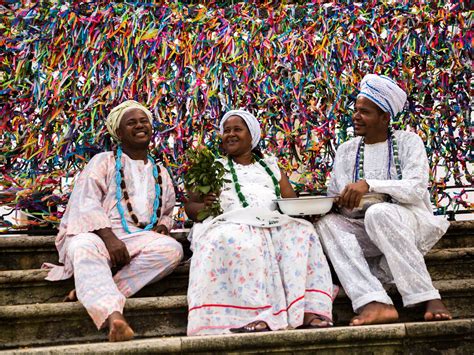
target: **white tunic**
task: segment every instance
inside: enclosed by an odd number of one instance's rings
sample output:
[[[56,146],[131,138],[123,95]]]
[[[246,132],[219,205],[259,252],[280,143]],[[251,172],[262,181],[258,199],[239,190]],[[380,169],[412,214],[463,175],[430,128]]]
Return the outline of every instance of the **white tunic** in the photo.
[[[420,137],[414,133],[403,131],[395,131],[395,137],[398,144],[402,175],[402,180],[396,180],[397,173],[393,159],[391,165],[391,179],[387,179],[388,155],[388,145],[386,141],[379,143],[365,145],[364,158],[364,175],[367,182],[370,187],[369,192],[382,193],[390,195],[394,201],[393,202],[405,207],[413,212],[418,223],[417,234],[417,246],[425,255],[446,231],[450,223],[442,217],[433,215],[428,188],[429,178],[429,166],[424,145]],[[343,144],[338,148],[328,190],[328,195],[336,195],[343,191],[345,186],[353,181],[357,149],[361,138],[357,137]]]

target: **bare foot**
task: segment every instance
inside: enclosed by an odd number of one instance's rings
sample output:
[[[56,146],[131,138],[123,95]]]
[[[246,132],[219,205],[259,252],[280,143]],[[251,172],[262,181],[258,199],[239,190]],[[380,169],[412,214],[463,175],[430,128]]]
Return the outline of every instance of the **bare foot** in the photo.
[[[398,318],[398,313],[394,306],[377,302],[371,302],[363,307],[362,312],[358,315],[352,318],[350,325],[353,326],[390,323],[395,322]]]
[[[426,310],[424,315],[424,319],[427,321],[432,321],[451,320],[452,316],[446,307],[440,299],[432,299],[434,300],[427,301],[426,304]]]
[[[64,297],[63,302],[74,302],[78,301],[77,296],[75,289],[73,289]]]
[[[131,340],[134,336],[134,332],[128,324],[122,314],[118,312],[115,312],[110,315],[108,319],[109,327],[109,342],[115,342],[126,341]]]

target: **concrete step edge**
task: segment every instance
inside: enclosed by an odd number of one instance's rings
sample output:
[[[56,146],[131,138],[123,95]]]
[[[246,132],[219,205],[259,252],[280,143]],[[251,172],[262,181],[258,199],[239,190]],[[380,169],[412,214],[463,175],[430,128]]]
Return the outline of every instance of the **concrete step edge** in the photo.
[[[3,319],[28,319],[32,317],[36,318],[40,317],[44,318],[54,316],[86,314],[85,310],[79,302],[70,302],[62,303],[46,303],[0,306],[0,321]],[[129,298],[126,303],[124,312],[130,312],[144,310],[155,310],[160,313],[165,310],[187,308],[187,302],[186,295],[179,295],[175,296],[146,297],[138,298]],[[465,294],[474,292],[474,279],[461,279],[459,280],[442,280],[434,282],[434,286],[443,294],[461,293]],[[348,301],[347,297],[342,287],[335,302]],[[389,294],[395,294],[396,290],[393,287],[389,289]]]
[[[48,275],[48,270],[44,269],[27,269],[25,270],[10,270],[0,271],[0,288],[2,284],[15,283],[36,283],[40,282],[49,283],[53,283],[44,279]],[[181,275],[189,273],[189,263],[185,262],[180,264],[173,272],[171,275]]]
[[[2,284],[20,283],[35,283],[42,282],[46,283],[50,281],[44,280],[49,270],[39,269],[28,269],[26,270],[0,270],[0,288]],[[459,259],[464,259],[474,257],[474,247],[467,247],[465,248],[433,249],[425,256],[425,260],[429,262],[432,261],[447,261]],[[189,271],[189,262],[184,262],[178,266],[172,274],[181,275],[187,274]]]
[[[437,249],[433,249],[425,255],[425,261],[438,260],[452,260],[460,258],[473,257],[474,255],[474,247],[466,247],[462,248],[453,248]]]
[[[52,303],[35,304],[4,306],[0,306],[0,321],[3,319],[23,319],[42,318],[54,316],[64,316],[87,315],[83,306],[78,302]],[[147,297],[145,298],[133,298],[127,299],[124,312],[129,312],[145,310],[153,310],[160,312],[172,309],[178,309],[187,308],[187,303],[186,296],[181,295],[179,296]]]
[[[447,338],[463,336],[471,340],[474,328],[474,319],[469,318],[440,322],[424,322],[402,323],[356,327],[338,327],[314,330],[290,330],[248,334],[237,334],[210,336],[150,338],[133,340],[129,342],[115,343],[108,343],[104,342],[72,345],[54,346],[2,351],[0,353],[21,354],[27,353],[32,354],[94,353],[108,354],[135,353],[145,352],[149,353],[228,352],[257,351],[267,351],[275,349],[303,348],[307,346],[314,348],[319,345],[325,349],[329,346],[333,349],[346,348],[359,342],[365,343],[371,341],[379,345],[400,343],[405,339],[415,340],[428,337]]]
[[[18,235],[0,236],[0,249],[15,249],[19,248],[23,249],[30,248],[48,248],[55,247],[55,235],[39,236],[32,236],[24,234],[20,234]],[[189,231],[172,231],[170,234],[171,236],[179,241],[186,241]]]
[[[31,247],[47,247],[54,246],[55,235],[45,236],[29,236],[26,234],[20,234],[16,235],[0,235],[0,250],[7,248],[14,248],[18,247],[22,248]],[[465,234],[467,230],[473,233],[468,234],[474,236],[474,219],[473,221],[457,221],[451,222],[450,226],[445,236],[445,237],[449,237],[450,235]],[[183,229],[179,230],[175,230],[171,231],[171,235],[178,240],[186,240],[189,230],[187,229]]]

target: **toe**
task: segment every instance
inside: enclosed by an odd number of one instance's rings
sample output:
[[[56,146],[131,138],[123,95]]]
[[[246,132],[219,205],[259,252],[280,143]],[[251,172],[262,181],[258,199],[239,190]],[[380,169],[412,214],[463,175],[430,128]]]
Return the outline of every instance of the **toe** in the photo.
[[[354,318],[350,323],[350,325],[355,326],[362,325],[363,323],[363,321],[362,320],[358,318]]]

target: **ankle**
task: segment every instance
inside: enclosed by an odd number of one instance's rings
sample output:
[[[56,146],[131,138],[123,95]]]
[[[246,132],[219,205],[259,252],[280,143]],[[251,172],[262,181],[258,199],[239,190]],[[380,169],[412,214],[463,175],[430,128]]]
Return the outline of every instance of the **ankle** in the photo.
[[[124,322],[128,324],[125,319],[121,312],[116,311],[109,315],[109,316],[107,319],[107,321],[110,329],[112,326],[114,321],[118,320],[122,320]]]

